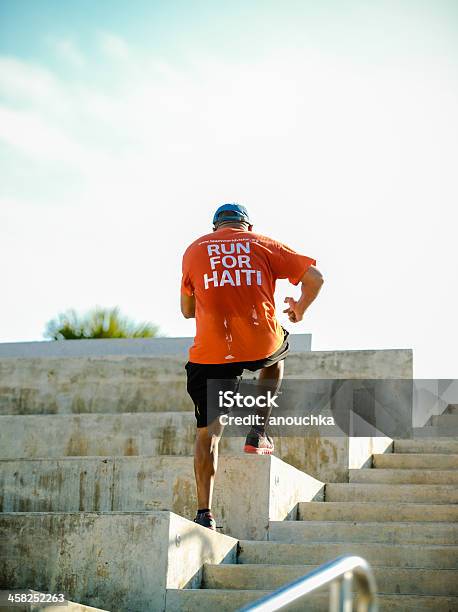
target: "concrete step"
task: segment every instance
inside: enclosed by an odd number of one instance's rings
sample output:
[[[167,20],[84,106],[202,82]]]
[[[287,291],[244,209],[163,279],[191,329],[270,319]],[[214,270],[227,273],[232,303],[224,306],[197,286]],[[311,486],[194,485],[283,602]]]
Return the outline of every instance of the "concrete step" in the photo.
[[[311,565],[230,564],[204,564],[202,588],[217,589],[266,589],[273,590],[282,586],[286,583],[299,578],[316,567]],[[420,595],[458,595],[458,571],[445,569],[400,568],[382,567],[375,567],[374,572],[379,593],[406,593]]]
[[[162,354],[141,351],[129,354],[129,348],[122,348],[121,343],[130,343],[136,340],[90,340],[91,347],[83,348],[85,341],[74,341],[62,350],[56,350],[57,343],[47,343],[48,347],[25,347],[8,355],[0,356],[0,414],[36,414],[51,413],[56,414],[110,412],[114,413],[192,409],[192,402],[187,394],[184,366],[186,359],[186,349],[183,343],[179,354],[169,355],[165,346]],[[288,357],[286,375],[292,377],[307,377],[311,379],[402,377],[412,378],[412,352],[405,350],[373,351],[331,351],[309,352],[301,335],[291,334],[290,339],[292,351]],[[105,341],[117,346],[112,354],[109,348],[105,354],[97,348]],[[69,355],[67,349],[81,351],[81,353]],[[54,348],[53,356],[44,352]],[[181,339],[188,345],[191,339]],[[160,338],[150,342],[163,342]],[[13,354],[21,358],[11,358]],[[25,356],[33,353],[34,357]]]
[[[110,357],[49,359],[43,358],[0,359],[0,414],[69,414],[92,413],[126,413],[152,411],[183,410],[193,410],[193,404],[186,391],[186,380],[184,368],[185,358],[171,357],[164,356],[160,358],[115,356]]]
[[[168,412],[154,413],[120,414],[48,415],[14,416],[0,416],[0,440],[1,456],[5,458],[26,457],[55,457],[93,455],[119,455],[123,456],[142,455],[191,455],[195,437],[195,419],[192,413]]]
[[[355,521],[271,521],[269,528],[269,541],[280,541],[293,543],[302,541],[315,542],[374,542],[388,544],[458,545],[458,524],[453,523],[397,522],[387,522],[383,523],[373,522],[359,523]]]
[[[458,546],[444,545],[439,546],[421,545],[367,543],[329,542],[301,542],[297,543],[269,541],[264,542],[241,540],[239,546],[238,563],[266,564],[321,564],[345,554],[349,554],[361,556],[374,566],[411,567],[454,569],[458,568]]]
[[[166,588],[195,588],[200,585],[200,569],[205,562],[217,564],[223,562],[236,563],[237,540],[214,532],[169,512],[95,513],[78,512],[74,513],[4,513],[0,515],[0,541],[2,545],[2,575],[5,581],[19,589],[32,587],[36,590],[46,590],[46,584],[55,592],[64,592],[72,601],[82,601],[91,606],[118,612],[164,610]]]
[[[268,594],[270,591],[249,589],[235,591],[231,589],[169,589],[167,593],[166,606],[166,612],[210,612],[216,610],[220,612],[236,612],[239,608]],[[405,595],[397,594],[382,594],[377,597],[380,612],[456,612],[458,608],[458,597]],[[288,607],[288,612],[329,612],[329,597],[327,592],[311,594],[308,598],[295,605]]]
[[[67,456],[111,456],[166,455],[193,456],[196,426],[194,414],[183,412],[59,415],[16,415],[0,416],[0,458],[62,457]],[[321,439],[312,431],[310,436],[287,436],[275,439],[275,455],[301,470],[316,477],[342,482],[348,480],[348,466],[349,456],[348,439],[342,437]],[[243,454],[244,438],[223,435],[220,445],[221,454]],[[371,457],[373,444],[366,444],[360,452],[366,458]],[[385,450],[377,444],[378,452]]]
[[[432,522],[458,522],[458,504],[438,504],[404,503],[395,502],[388,504],[384,502],[327,502],[304,502],[299,504],[297,516],[297,520],[324,520],[337,521],[335,520],[366,522],[400,521],[405,522],[413,521]]]
[[[326,485],[325,490],[325,501],[358,502],[382,502],[387,503],[398,502],[409,503],[407,502],[437,504],[458,504],[458,486],[452,485],[397,485],[350,483],[331,483]]]
[[[429,439],[410,439],[394,440],[393,449],[393,453],[413,453],[454,454],[458,454],[458,440],[437,438]]]
[[[404,453],[388,453],[384,454],[373,454],[373,467],[385,469],[387,468],[396,469],[432,469],[447,470],[458,469],[458,454],[440,454]]]
[[[413,428],[412,433],[412,439],[432,439],[457,440],[458,436],[458,426],[452,425],[431,425],[430,423],[421,427]]]
[[[431,484],[435,485],[450,484],[458,485],[458,470],[448,470],[404,469],[349,469],[349,483],[362,483],[399,484],[416,484],[425,486]]]
[[[435,415],[431,417],[431,426],[435,427],[454,428],[456,429],[458,426],[458,414],[454,413],[445,413],[441,415]]]
[[[135,381],[128,383],[121,389],[118,384],[114,390],[111,382],[101,380],[93,382],[93,387],[82,392],[68,384],[65,391],[53,393],[51,388],[39,391],[32,388],[20,388],[0,385],[0,415],[45,415],[56,414],[60,415],[83,414],[111,414],[179,411],[194,412],[194,405],[186,389],[186,382],[184,378],[179,380],[166,378],[159,381],[150,381],[147,389],[138,387]]]
[[[142,457],[67,457],[56,459],[22,459],[0,460],[0,510],[11,512],[49,511],[60,512],[170,510],[191,519],[195,517],[196,499],[192,457],[164,456]],[[295,518],[298,502],[304,499],[323,498],[324,484],[274,457],[249,455],[223,456],[220,460],[213,507],[218,523],[226,533],[239,537],[258,539],[266,539],[269,519]]]

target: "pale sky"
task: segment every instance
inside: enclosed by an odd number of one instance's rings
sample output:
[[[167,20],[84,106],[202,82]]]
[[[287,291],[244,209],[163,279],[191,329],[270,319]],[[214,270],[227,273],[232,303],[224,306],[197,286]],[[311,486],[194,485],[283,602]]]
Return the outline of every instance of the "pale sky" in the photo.
[[[351,1],[149,1],[81,0],[75,3],[46,0],[0,0],[0,249],[3,288],[0,304],[0,342],[42,340],[46,321],[70,307],[84,312],[96,305],[117,306],[132,319],[154,321],[168,336],[193,335],[195,322],[181,319],[178,300],[182,252],[196,237],[211,230],[212,213],[221,202],[239,201],[248,207],[256,229],[316,259],[326,281],[319,298],[298,326],[281,321],[292,332],[311,333],[313,350],[414,348],[415,376],[426,378],[458,378],[455,351],[458,344],[457,317],[458,85],[458,12],[456,2],[443,0]],[[283,282],[278,286],[278,303],[299,291]]]

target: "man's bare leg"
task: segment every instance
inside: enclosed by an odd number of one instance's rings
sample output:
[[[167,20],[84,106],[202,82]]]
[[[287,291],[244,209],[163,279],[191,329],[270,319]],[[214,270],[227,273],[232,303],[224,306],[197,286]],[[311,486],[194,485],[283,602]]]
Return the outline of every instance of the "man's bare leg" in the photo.
[[[198,509],[211,511],[214,483],[217,471],[219,444],[224,428],[216,418],[208,427],[197,428],[194,458],[194,469],[196,482]],[[284,363],[282,361],[262,369],[259,378],[259,386],[264,392],[271,391],[273,395],[278,391],[283,377]],[[258,408],[256,413],[262,418],[263,424],[256,428],[256,433],[263,435],[271,412],[271,408]]]
[[[259,389],[266,393],[270,390],[273,395],[279,390],[282,381],[284,370],[284,361],[282,360],[268,367],[263,368],[260,372],[258,381]],[[259,408],[256,413],[263,418],[263,424],[260,428],[264,433],[271,413],[271,407]]]
[[[284,369],[284,359],[270,366],[261,369],[259,379],[263,384],[267,384],[272,392],[275,393],[279,389],[283,377]]]
[[[208,427],[197,428],[194,458],[194,469],[196,482],[198,510],[211,510],[214,482],[217,470],[219,443],[224,427],[216,418]]]
[[[272,410],[270,406],[256,408],[257,423],[251,427],[245,442],[244,451],[248,453],[263,454],[271,454],[275,448],[272,439],[267,436],[266,431],[270,416]],[[284,368],[283,360],[271,366],[261,369],[258,381],[258,392],[264,394],[270,391],[274,396],[280,387],[283,376]]]

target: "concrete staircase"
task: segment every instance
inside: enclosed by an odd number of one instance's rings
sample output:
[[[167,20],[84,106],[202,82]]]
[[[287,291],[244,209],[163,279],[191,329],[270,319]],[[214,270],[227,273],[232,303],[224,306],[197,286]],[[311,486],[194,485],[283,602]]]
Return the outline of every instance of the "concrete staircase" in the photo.
[[[195,611],[216,606],[222,611],[230,611],[301,575],[325,561],[346,553],[361,555],[374,566],[381,610],[416,611],[436,610],[441,612],[458,610],[458,440],[394,440],[393,454],[373,455],[373,469],[350,470],[350,483],[326,484],[324,501],[299,503],[297,521],[270,521],[268,542],[241,541],[236,565],[205,565],[201,590],[169,590],[167,597],[167,609]],[[326,610],[327,597],[319,594],[312,597],[306,610]]]
[[[192,456],[195,421],[183,392],[183,378],[178,377],[177,360],[142,359],[136,364],[135,359],[88,360],[0,361],[0,511],[0,542],[5,543],[0,566],[0,588],[15,587],[67,593],[75,602],[114,612],[201,611],[211,610],[232,611],[326,561],[344,553],[359,554],[375,566],[382,611],[458,610],[457,572],[458,560],[458,441],[450,439],[431,439],[388,441],[373,439],[358,447],[357,470],[349,460],[350,447],[344,439],[288,438],[277,441],[277,457],[254,457],[241,454],[243,439],[224,438],[214,508],[225,535],[212,533],[192,523],[195,501]],[[373,353],[361,356],[357,366],[367,378],[382,369],[380,356]],[[327,610],[327,593],[311,597],[306,610]],[[318,358],[329,376],[339,357],[334,354]],[[159,389],[150,380],[159,381],[160,395],[152,405],[147,395]],[[300,370],[299,358],[293,358],[292,369]],[[453,406],[443,416],[457,416]],[[315,477],[325,473],[328,484]],[[172,402],[164,401],[169,391]]]

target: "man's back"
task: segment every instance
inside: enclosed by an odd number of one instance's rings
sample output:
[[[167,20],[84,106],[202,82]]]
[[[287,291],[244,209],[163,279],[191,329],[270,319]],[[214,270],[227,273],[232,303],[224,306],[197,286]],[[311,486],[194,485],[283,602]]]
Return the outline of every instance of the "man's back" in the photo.
[[[296,285],[310,266],[316,264],[313,259],[298,254],[281,243],[248,230],[232,227],[222,227],[217,231],[200,237],[189,246],[183,257],[182,293],[194,295],[196,302],[196,333],[195,342],[190,352],[190,361],[197,363],[227,363],[259,360],[274,353],[283,342],[284,333],[275,315],[274,293],[276,279],[287,278]]]
[[[263,391],[275,394],[279,389],[283,375],[285,359],[289,353],[288,332],[282,329],[275,316],[274,295],[276,278],[288,278],[295,286],[301,281],[301,296],[297,301],[292,297],[284,298],[289,307],[284,311],[292,323],[300,323],[307,308],[317,296],[323,281],[313,259],[298,254],[275,240],[254,233],[247,209],[239,203],[227,203],[218,207],[213,217],[214,232],[201,237],[191,244],[184,254],[180,306],[184,318],[196,318],[197,333],[186,364],[187,390],[194,404],[197,430],[194,458],[198,506],[195,522],[210,529],[216,529],[216,522],[211,511],[214,481],[218,462],[218,447],[229,408],[219,403],[214,394],[238,389],[244,370],[259,372],[259,380]],[[274,453],[274,443],[266,431],[272,407],[269,402],[256,407],[253,422],[245,440],[244,452],[262,455]]]

